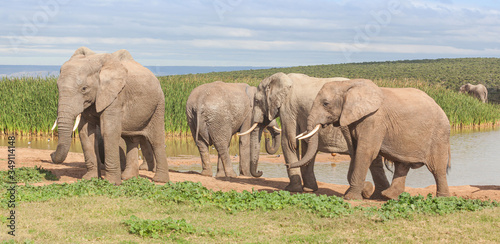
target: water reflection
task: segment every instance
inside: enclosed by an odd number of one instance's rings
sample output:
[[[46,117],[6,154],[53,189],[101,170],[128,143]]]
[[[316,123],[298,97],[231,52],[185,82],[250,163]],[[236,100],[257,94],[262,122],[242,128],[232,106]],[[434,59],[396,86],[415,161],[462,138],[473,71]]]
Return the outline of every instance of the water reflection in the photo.
[[[453,186],[462,185],[500,185],[500,164],[499,160],[500,156],[500,129],[488,130],[483,129],[478,131],[457,131],[453,132],[450,138],[451,144],[451,169],[448,175],[448,183]],[[315,165],[315,173],[318,180],[323,182],[339,184],[347,184],[346,177],[349,163],[345,162],[334,164],[330,162],[317,162]],[[192,138],[169,138],[166,142],[166,150],[169,157],[190,155],[199,156],[198,150]],[[435,184],[434,178],[425,166],[420,168],[410,170],[407,179],[407,186],[414,187],[424,187]],[[57,138],[34,138],[30,139],[17,137],[16,147],[27,147],[31,148],[55,150],[57,146]],[[283,178],[287,177],[285,166],[283,164],[279,164],[262,161],[259,164],[259,170],[264,172],[263,177],[276,178]],[[182,171],[201,171],[201,165],[184,165],[180,166],[172,166],[172,169]],[[231,156],[239,154],[238,149],[238,141],[234,137],[231,142],[230,151]],[[70,151],[75,152],[81,152],[81,146],[78,139],[74,139]],[[0,146],[7,146],[7,137],[0,137]],[[392,173],[386,169],[386,175],[390,181],[392,178]],[[216,150],[212,147],[209,153],[216,155]],[[235,171],[239,172],[237,163],[234,163]],[[261,145],[261,153],[265,153],[264,147]],[[214,162],[214,174],[216,167]],[[367,179],[371,180],[370,174]],[[280,150],[277,154],[282,154]]]

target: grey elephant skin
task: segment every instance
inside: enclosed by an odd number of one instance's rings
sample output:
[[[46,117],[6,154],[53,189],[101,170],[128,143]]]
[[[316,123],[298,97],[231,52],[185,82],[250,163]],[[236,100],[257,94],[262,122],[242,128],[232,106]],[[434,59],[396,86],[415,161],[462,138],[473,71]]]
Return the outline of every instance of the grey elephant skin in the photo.
[[[114,53],[97,54],[86,47],[81,47],[75,51],[72,57],[62,65],[60,75],[57,82],[59,93],[58,113],[59,139],[57,150],[51,154],[53,163],[61,163],[65,160],[71,143],[72,125],[77,115],[82,114],[82,121],[79,126],[82,145],[95,145],[96,136],[94,132],[96,125],[100,127],[104,149],[105,178],[116,185],[121,184],[121,180],[136,176],[139,166],[135,164],[128,164],[122,174],[121,170],[119,150],[120,139],[124,137],[126,144],[126,158],[138,156],[138,145],[143,137],[151,144],[156,164],[156,172],[153,180],[157,182],[169,182],[169,177],[164,138],[164,114],[165,110],[164,95],[157,79],[152,72],[135,61],[127,50],[120,50]],[[84,155],[86,161],[97,162],[94,148],[83,149],[91,153]],[[86,143],[94,139],[94,143]]]
[[[216,177],[237,177],[233,169],[229,153],[229,145],[232,137],[235,133],[247,130],[252,126],[252,110],[254,103],[254,98],[257,88],[243,83],[225,83],[217,80],[216,82],[204,84],[197,87],[192,91],[188,98],[186,105],[186,111],[187,119],[193,137],[201,155],[202,165],[201,175],[212,176],[212,170],[210,166],[209,151],[209,146],[213,144],[218,153],[218,164]],[[240,159],[239,166],[241,175],[258,177],[262,175],[261,171],[257,172],[256,162],[250,166],[250,140],[255,140],[259,142],[263,127],[249,135],[244,135],[239,137],[239,151]],[[279,149],[280,134],[272,129],[268,131],[272,134],[272,143],[266,140],[266,149],[268,153],[273,154]],[[258,156],[260,149],[260,145],[253,149]]]
[[[450,163],[450,125],[447,116],[438,104],[424,92],[413,88],[380,88],[369,80],[353,80],[349,81],[331,82],[324,85],[316,97],[308,118],[308,132],[317,126],[333,125],[338,126],[347,126],[351,134],[355,151],[351,165],[353,168],[349,170],[350,187],[344,196],[347,199],[361,199],[361,193],[363,185],[370,163],[379,154],[395,163],[395,171],[391,186],[381,193],[386,197],[392,199],[396,198],[404,191],[406,176],[410,168],[416,168],[426,165],[435,178],[437,186],[437,196],[450,196],[446,176]],[[291,165],[291,167],[299,167],[308,162],[300,161]]]
[[[459,91],[461,92],[459,93],[466,93],[478,99],[484,103],[486,103],[487,102],[488,94],[487,88],[483,85],[482,84],[474,85],[468,83],[466,84],[461,86]]]
[[[278,73],[266,78],[259,84],[257,93],[255,97],[255,104],[253,112],[254,121],[261,125],[265,125],[280,116],[282,129],[282,149],[287,165],[297,161],[300,157],[296,135],[307,130],[307,119],[314,100],[321,87],[328,82],[335,81],[349,80],[346,78],[320,78],[310,77],[306,75],[293,73],[289,74]],[[300,169],[296,168],[288,168],[287,171],[290,181],[284,190],[297,192],[306,191],[316,191],[318,187],[314,172],[314,163],[317,151],[332,153],[349,154],[349,145],[352,143],[346,143],[346,135],[350,142],[350,136],[346,129],[342,130],[329,125],[321,129],[316,136],[307,141],[302,141],[301,145],[303,157],[308,150],[308,145],[312,144],[311,152],[305,159],[308,163],[303,165]],[[389,184],[385,176],[382,161],[379,159],[375,165],[371,168],[376,187],[379,192],[387,188]]]

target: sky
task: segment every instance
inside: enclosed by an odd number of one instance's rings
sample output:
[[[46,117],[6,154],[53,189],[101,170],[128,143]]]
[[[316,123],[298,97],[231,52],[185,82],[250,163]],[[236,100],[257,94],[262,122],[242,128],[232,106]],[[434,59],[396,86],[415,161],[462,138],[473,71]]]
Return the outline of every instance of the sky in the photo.
[[[500,57],[500,1],[494,0],[443,0],[439,1],[423,0],[373,0],[369,1],[349,0],[199,0],[174,0],[170,1],[148,0],[13,0],[0,2],[0,65],[60,65],[70,58],[77,48],[85,46],[99,53],[109,53],[126,48],[137,61],[144,65],[153,66],[248,66],[273,67],[379,61],[468,57]]]

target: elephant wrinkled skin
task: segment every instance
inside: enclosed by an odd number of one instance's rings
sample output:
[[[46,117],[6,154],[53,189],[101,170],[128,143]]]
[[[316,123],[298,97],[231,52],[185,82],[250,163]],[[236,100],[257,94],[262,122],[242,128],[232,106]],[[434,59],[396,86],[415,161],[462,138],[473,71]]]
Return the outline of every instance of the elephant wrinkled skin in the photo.
[[[333,125],[338,126],[347,126],[351,134],[355,151],[349,172],[350,186],[344,197],[348,199],[361,199],[361,193],[368,168],[374,158],[380,155],[395,163],[395,170],[392,185],[381,193],[386,197],[393,199],[398,197],[404,190],[406,176],[410,168],[416,168],[426,165],[434,176],[437,186],[437,196],[450,196],[446,176],[450,163],[450,125],[447,116],[438,104],[424,92],[413,88],[380,88],[369,80],[352,80],[350,81],[330,82],[324,85],[316,97],[308,118],[308,132],[317,126]],[[308,162],[300,161],[291,165],[291,167],[299,167]]]
[[[202,163],[202,175],[212,176],[208,150],[210,145],[214,145],[218,153],[218,164],[216,177],[237,177],[233,169],[229,153],[229,146],[232,136],[237,132],[241,132],[249,129],[252,125],[252,110],[254,103],[254,96],[256,92],[256,88],[243,83],[226,83],[219,81],[215,82],[201,85],[195,88],[189,96],[186,105],[186,110],[187,120],[191,130],[193,137],[201,155]],[[260,177],[263,172],[257,172],[256,162],[250,166],[251,150],[256,150],[257,156],[260,150],[260,146],[250,149],[250,140],[259,141],[264,127],[255,131],[250,135],[243,135],[239,137],[240,171],[241,175]],[[280,134],[273,129],[268,129],[272,136],[273,142],[266,141],[266,149],[268,153],[273,154],[279,149]]]
[[[349,80],[346,78],[318,78],[312,77],[302,74],[292,74],[277,73],[264,79],[258,86],[253,113],[254,122],[264,125],[280,116],[282,127],[282,150],[287,164],[297,162],[300,158],[296,136],[307,129],[307,119],[314,100],[321,87],[328,82],[336,81]],[[349,154],[351,142],[350,141],[350,136],[346,128],[342,130],[331,125],[323,127],[319,130],[318,135],[307,141],[301,141],[303,160],[308,162],[299,169],[293,168],[288,168],[287,171],[290,181],[285,190],[298,192],[305,191],[314,191],[318,189],[317,182],[314,173],[314,163],[317,151],[333,153]],[[381,158],[378,157],[371,168],[375,184],[375,190],[380,192],[390,186],[386,179]],[[306,155],[307,151],[311,152]]]
[[[115,184],[121,184],[122,177],[126,179],[138,174],[138,164],[128,164],[122,174],[120,167],[119,143],[123,136],[127,145],[126,158],[138,156],[138,146],[142,137],[146,139],[152,147],[156,164],[156,172],[153,180],[157,182],[165,182],[169,181],[168,167],[164,139],[164,117],[165,107],[164,96],[158,80],[152,72],[135,61],[127,50],[120,50],[112,54],[97,54],[85,47],[78,48],[71,58],[62,65],[60,75],[57,82],[59,93],[58,116],[57,122],[59,126],[59,141],[56,151],[51,155],[53,163],[61,163],[65,160],[71,143],[72,125],[77,115],[82,113],[82,120],[79,125],[82,141],[96,140],[95,127],[99,125],[102,138],[106,179]],[[94,149],[86,150],[93,153],[85,154],[85,161],[93,163],[97,161]],[[92,142],[87,145],[96,145]]]

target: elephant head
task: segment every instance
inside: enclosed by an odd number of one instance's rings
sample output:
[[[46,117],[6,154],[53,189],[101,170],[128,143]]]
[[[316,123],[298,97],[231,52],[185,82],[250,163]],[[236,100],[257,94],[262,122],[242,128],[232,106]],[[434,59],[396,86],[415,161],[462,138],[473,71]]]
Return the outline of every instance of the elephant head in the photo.
[[[317,132],[321,126],[325,126],[331,124],[334,126],[348,126],[377,111],[381,106],[383,99],[382,92],[378,86],[369,80],[361,79],[357,80],[333,82],[326,83],[315,98],[311,111],[308,118],[307,127],[308,133],[298,138],[305,139],[313,136],[317,137]],[[311,153],[317,153],[308,150],[302,160],[295,163],[290,164],[290,168],[300,167],[306,165]],[[317,139],[310,140],[310,148],[318,147],[313,143],[317,143]]]
[[[119,93],[124,88],[128,70],[120,63],[120,59],[126,58],[130,56],[127,51],[122,50],[118,51],[113,54],[97,54],[85,47],[81,47],[75,51],[71,58],[62,65],[57,83],[59,93],[57,122],[59,134],[59,141],[56,151],[51,154],[53,163],[62,163],[66,157],[70,147],[73,123],[78,115],[87,109],[93,109],[96,113],[100,113],[114,101]]]
[[[460,88],[459,92],[462,93],[468,93],[470,91],[471,85],[470,83],[465,83],[467,84],[462,85]]]
[[[275,120],[279,115],[279,110],[292,84],[291,80],[285,73],[277,73],[264,79],[258,86],[257,91],[254,97],[253,116],[252,116],[254,124],[251,129],[240,134],[241,135],[247,134],[251,132],[251,139],[250,143],[251,147],[251,161],[250,168],[252,176],[259,177],[263,174],[256,171],[258,164],[258,156],[262,131],[267,127],[272,127]],[[279,146],[280,137],[278,137],[279,133],[275,130],[270,130],[273,138],[273,147],[266,140],[266,151],[271,154],[275,153]],[[253,130],[258,127],[260,130]]]

